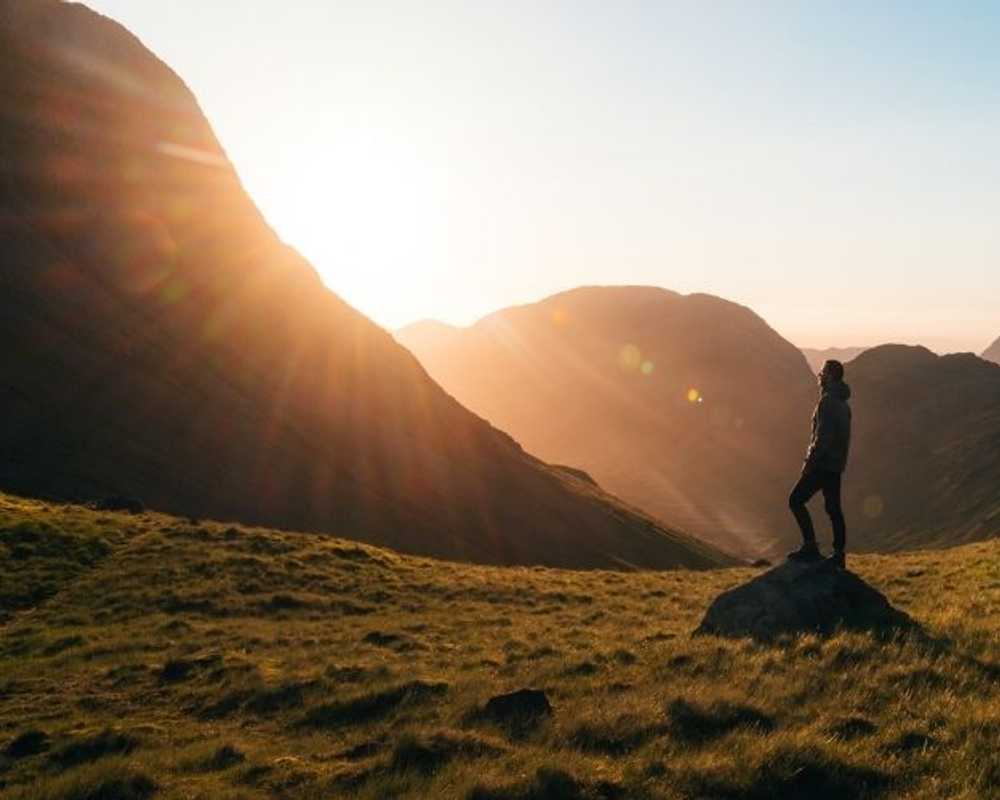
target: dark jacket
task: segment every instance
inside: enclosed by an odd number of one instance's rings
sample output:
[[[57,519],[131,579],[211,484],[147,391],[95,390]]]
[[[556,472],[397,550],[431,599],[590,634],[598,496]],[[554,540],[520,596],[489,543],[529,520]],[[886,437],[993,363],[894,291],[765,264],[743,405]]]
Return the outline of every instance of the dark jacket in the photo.
[[[850,440],[852,414],[848,401],[851,395],[850,387],[842,381],[836,381],[824,387],[822,396],[815,410],[812,420],[812,435],[805,461],[804,471],[821,470],[841,473],[846,469]]]

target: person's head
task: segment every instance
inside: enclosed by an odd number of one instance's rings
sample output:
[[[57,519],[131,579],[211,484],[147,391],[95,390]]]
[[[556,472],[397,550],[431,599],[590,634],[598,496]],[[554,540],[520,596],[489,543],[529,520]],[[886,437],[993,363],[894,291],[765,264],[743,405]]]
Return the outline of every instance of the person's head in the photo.
[[[844,374],[844,366],[840,361],[834,360],[827,360],[824,364],[818,376],[819,382],[822,387],[843,380]]]

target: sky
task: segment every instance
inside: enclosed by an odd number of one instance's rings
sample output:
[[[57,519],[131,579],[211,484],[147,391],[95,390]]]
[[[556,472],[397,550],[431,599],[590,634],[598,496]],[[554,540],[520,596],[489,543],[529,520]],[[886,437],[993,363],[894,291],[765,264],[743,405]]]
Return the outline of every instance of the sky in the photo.
[[[463,326],[494,310],[581,285],[649,283],[682,292],[708,292],[750,306],[790,341],[805,347],[919,343],[941,352],[982,350],[1000,334],[1000,7],[997,2],[603,2],[379,0],[213,0],[93,0],[86,4],[124,24],[181,75],[195,93],[248,191],[282,238],[309,258],[332,290],[388,329],[428,317]]]

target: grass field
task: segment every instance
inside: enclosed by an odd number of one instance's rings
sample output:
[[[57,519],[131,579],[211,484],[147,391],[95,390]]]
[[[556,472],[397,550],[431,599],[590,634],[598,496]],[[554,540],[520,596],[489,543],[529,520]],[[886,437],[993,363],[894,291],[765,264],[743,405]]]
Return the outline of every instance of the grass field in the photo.
[[[948,550],[853,558],[850,566],[921,623],[926,633],[883,642],[846,632],[825,640],[808,635],[768,644],[689,636],[711,599],[757,571],[626,573],[486,568],[412,558],[333,538],[179,519],[156,514],[123,515],[0,496],[0,796],[14,800],[137,800],[141,798],[516,798],[987,798],[1000,784],[1000,540]],[[522,688],[544,689],[553,707],[552,715],[508,724],[489,720],[482,710],[490,696]]]

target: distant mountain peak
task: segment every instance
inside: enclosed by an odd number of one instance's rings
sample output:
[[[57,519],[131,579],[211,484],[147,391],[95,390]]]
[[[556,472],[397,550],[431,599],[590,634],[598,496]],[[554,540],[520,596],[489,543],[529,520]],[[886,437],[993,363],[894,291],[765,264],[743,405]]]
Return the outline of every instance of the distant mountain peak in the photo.
[[[1000,364],[1000,336],[982,353],[982,358],[995,363]]]
[[[812,348],[801,348],[812,370],[817,373],[827,360],[836,360],[846,364],[856,358],[868,348],[859,346],[849,346],[847,347]]]

